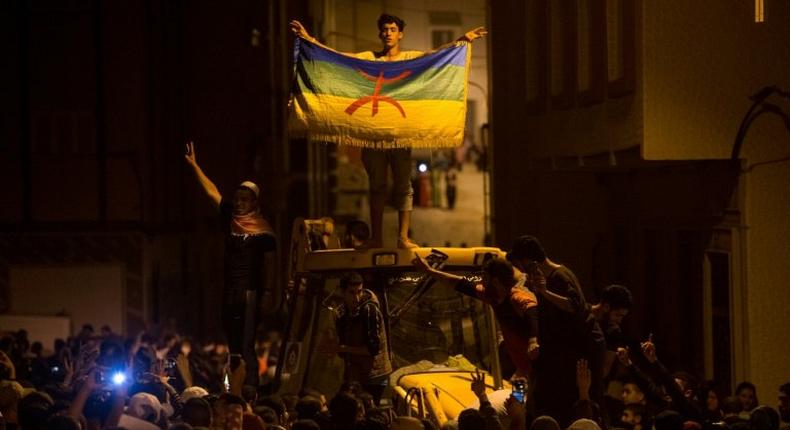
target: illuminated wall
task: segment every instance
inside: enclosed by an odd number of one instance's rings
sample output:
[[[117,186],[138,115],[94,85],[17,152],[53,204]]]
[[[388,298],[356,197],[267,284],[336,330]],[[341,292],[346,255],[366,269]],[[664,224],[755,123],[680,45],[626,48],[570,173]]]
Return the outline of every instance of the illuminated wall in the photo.
[[[704,159],[729,157],[739,123],[751,103],[747,98],[768,84],[790,88],[790,14],[790,5],[783,1],[766,1],[766,21],[758,24],[754,19],[754,1],[739,1],[725,4],[714,0],[689,2],[643,2],[644,76],[644,155],[646,159]],[[787,137],[753,130],[751,136],[752,144],[747,145],[746,157],[760,156],[766,148],[757,148],[757,140],[776,140]]]
[[[686,160],[730,157],[737,129],[751,102],[747,97],[768,85],[776,85],[790,91],[790,2],[765,0],[764,22],[755,22],[755,1],[721,2],[710,0],[689,2],[643,2],[644,50],[644,133],[643,154],[646,159]],[[786,359],[790,354],[790,335],[787,330],[787,311],[790,307],[790,295],[786,286],[790,266],[776,263],[790,261],[790,161],[773,162],[790,156],[790,132],[775,115],[763,115],[751,127],[741,153],[746,171],[739,177],[743,195],[740,204],[744,258],[735,262],[734,271],[743,275],[734,282],[745,298],[744,309],[734,309],[735,325],[744,328],[744,345],[735,345],[735,376],[752,380],[757,386],[762,400],[772,405],[778,384],[790,381],[790,368]],[[768,99],[790,114],[790,100],[774,96]]]
[[[588,1],[489,1],[492,32],[491,42],[494,160],[494,208],[496,243],[507,248],[513,236],[529,232],[545,238],[551,253],[575,268],[589,291],[595,292],[605,283],[619,280],[635,289],[636,304],[630,324],[636,335],[662,330],[664,357],[678,367],[710,375],[708,335],[703,326],[706,281],[700,254],[711,248],[714,232],[725,230],[738,238],[733,243],[729,276],[733,342],[733,380],[752,379],[768,403],[778,384],[790,380],[790,340],[786,329],[790,297],[784,281],[790,277],[790,252],[790,160],[790,136],[778,116],[764,115],[752,126],[741,154],[746,169],[735,183],[729,181],[727,162],[740,120],[751,103],[748,96],[770,83],[790,90],[790,2],[765,0],[764,23],[755,23],[755,1],[646,2],[623,0],[595,2],[587,20],[582,17]],[[612,73],[623,69],[629,38],[633,43],[633,86],[618,87]],[[633,27],[628,26],[627,14],[613,17],[611,11],[633,3]],[[603,96],[583,91],[604,77]],[[789,113],[790,102],[773,97],[772,101]],[[605,41],[586,31],[595,26],[607,36]],[[585,61],[583,47],[593,50]],[[592,73],[602,67],[606,75]]]

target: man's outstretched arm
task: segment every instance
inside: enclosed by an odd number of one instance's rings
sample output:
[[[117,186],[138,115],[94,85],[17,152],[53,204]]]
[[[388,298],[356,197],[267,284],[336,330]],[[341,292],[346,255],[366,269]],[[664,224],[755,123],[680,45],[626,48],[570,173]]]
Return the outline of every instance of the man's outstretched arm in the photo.
[[[335,49],[326,45],[325,45],[309,34],[305,27],[297,20],[292,20],[289,24],[292,31],[296,36],[302,38],[329,50],[343,55],[355,57],[356,53],[351,53],[338,51]]]
[[[195,153],[193,142],[189,142],[186,146],[185,160],[192,169],[198,181],[203,188],[205,193],[210,199],[214,206],[218,208],[222,198],[221,194],[216,186],[204,173],[197,163]]]
[[[488,33],[485,27],[477,27],[467,32],[463,35],[458,38],[454,41],[445,44],[424,53],[425,55],[433,53],[438,51],[455,45],[460,42],[468,42],[470,43],[477,39],[481,38],[487,35]]]
[[[462,277],[449,273],[441,271],[430,266],[426,260],[415,253],[415,257],[412,261],[412,263],[418,271],[423,272],[438,280],[447,281],[450,285],[454,286],[463,279]]]
[[[488,33],[485,27],[481,26],[473,29],[467,32],[455,41],[462,42],[472,42],[477,39],[486,36]]]

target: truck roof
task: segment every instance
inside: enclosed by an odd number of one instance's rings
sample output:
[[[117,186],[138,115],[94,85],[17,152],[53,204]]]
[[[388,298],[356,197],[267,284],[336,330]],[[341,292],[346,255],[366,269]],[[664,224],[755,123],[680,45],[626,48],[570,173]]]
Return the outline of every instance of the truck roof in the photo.
[[[448,270],[457,269],[473,270],[480,267],[491,256],[505,257],[505,253],[497,247],[471,247],[467,248],[445,247],[425,247],[408,249],[392,248],[340,248],[340,241],[335,234],[333,221],[328,217],[317,219],[307,219],[299,218],[294,221],[291,239],[289,264],[291,277],[295,275],[320,274],[328,272],[339,272],[351,270],[383,270],[387,269],[402,270],[411,268],[415,252],[423,257],[438,253],[446,257],[444,265]]]
[[[493,256],[504,257],[504,252],[498,248],[490,247],[450,248],[443,247],[431,248],[424,247],[408,249],[387,248],[349,249],[335,249],[310,251],[305,254],[302,266],[298,272],[305,273],[327,272],[349,270],[390,269],[409,269],[416,254],[425,257],[437,252],[447,256],[444,268],[451,269],[472,269],[481,267],[484,261]]]

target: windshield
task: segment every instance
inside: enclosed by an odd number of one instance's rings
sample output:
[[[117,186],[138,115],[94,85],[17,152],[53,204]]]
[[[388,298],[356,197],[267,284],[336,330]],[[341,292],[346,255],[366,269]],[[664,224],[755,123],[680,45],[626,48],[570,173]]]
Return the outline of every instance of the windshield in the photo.
[[[387,325],[393,370],[425,360],[438,364],[444,364],[449,357],[461,355],[474,365],[489,369],[492,340],[490,338],[483,302],[459,293],[449,284],[439,282],[426,284],[421,273],[404,271],[384,275],[366,276],[365,286],[377,295]],[[317,298],[319,302],[309,354],[309,360],[304,377],[305,386],[315,387],[325,392],[335,392],[343,381],[344,361],[330,348],[338,343],[335,330],[335,311],[342,302],[337,279],[329,279],[322,283],[322,292]],[[459,276],[471,275],[472,271],[452,271]]]

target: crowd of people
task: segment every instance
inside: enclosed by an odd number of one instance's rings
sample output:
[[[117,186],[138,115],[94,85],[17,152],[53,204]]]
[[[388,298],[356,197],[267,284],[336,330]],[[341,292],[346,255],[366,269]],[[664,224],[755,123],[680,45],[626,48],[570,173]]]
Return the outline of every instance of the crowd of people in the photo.
[[[221,306],[224,338],[195,341],[166,326],[125,338],[104,327],[96,334],[88,324],[74,337],[56,340],[51,354],[45,355],[42,343],[30,341],[25,330],[3,334],[0,348],[0,430],[161,429],[387,430],[412,429],[508,430],[776,430],[790,428],[790,383],[781,384],[778,409],[758,403],[756,386],[748,382],[739,383],[733,396],[724,397],[726,388],[686,372],[670,372],[659,359],[659,350],[651,333],[636,342],[625,339],[619,326],[632,308],[631,291],[622,285],[608,285],[594,304],[588,301],[573,270],[550,259],[539,240],[531,235],[516,238],[505,258],[489,255],[476,276],[462,276],[442,270],[443,265],[415,252],[413,264],[430,288],[453,288],[456,292],[482,301],[492,308],[501,336],[499,369],[509,382],[508,388],[494,390],[486,384],[486,372],[476,370],[470,374],[468,389],[477,399],[449,421],[441,413],[398,416],[387,388],[394,370],[386,310],[362,273],[348,273],[338,285],[344,301],[335,311],[336,342],[309,353],[338,354],[345,364],[342,386],[333,394],[302,386],[297,392],[282,392],[275,376],[281,342],[279,332],[259,332],[256,314],[267,276],[267,259],[277,250],[277,236],[259,208],[260,188],[252,181],[243,181],[229,194],[223,195],[197,162],[194,143],[186,144],[184,160],[220,218],[225,241],[224,282]],[[398,212],[398,249],[418,248],[409,235],[414,190],[410,182],[411,148],[374,141],[361,152],[370,183],[370,226],[358,220],[347,224],[342,247],[361,249],[382,247],[382,215],[387,198],[389,170],[393,178],[393,203]],[[424,57],[427,52],[401,50],[405,21],[385,13],[377,20],[381,50],[342,54],[368,61],[400,61]],[[333,221],[326,219],[310,235],[311,249],[337,248]],[[455,167],[450,165],[445,176],[448,208],[454,208],[457,183]],[[460,36],[454,43],[469,43],[488,34],[481,26]],[[321,46],[296,19],[289,24],[297,37]],[[433,179],[434,190],[439,190],[441,163],[437,163]],[[440,196],[433,192],[433,206],[439,206]]]
[[[335,350],[347,362],[345,382],[336,393],[323,393],[305,386],[298,392],[273,394],[272,380],[280,343],[278,332],[257,332],[254,348],[258,366],[246,366],[242,357],[232,354],[224,338],[197,342],[165,327],[124,339],[105,326],[96,334],[88,324],[76,336],[55,342],[52,354],[44,355],[41,342],[31,342],[24,330],[4,334],[0,343],[0,429],[38,430],[43,429],[321,429],[438,429],[437,419],[397,416],[382,389],[392,368],[388,361],[387,338],[375,294],[364,287],[364,277],[352,273],[343,278],[341,287],[345,300],[335,321],[340,343]],[[473,372],[469,388],[478,400],[440,428],[494,430],[596,430],[615,428],[630,430],[778,430],[790,422],[790,382],[780,386],[778,409],[759,403],[755,386],[748,382],[739,383],[732,396],[725,397],[725,388],[712,381],[701,382],[688,372],[669,372],[659,359],[659,352],[651,334],[635,345],[623,338],[620,325],[631,309],[632,296],[628,288],[615,284],[604,289],[597,303],[587,303],[571,270],[550,260],[537,238],[524,236],[517,239],[506,258],[492,258],[483,264],[482,278],[469,278],[442,272],[423,258],[415,257],[415,268],[463,293],[491,304],[503,335],[502,367],[512,386],[493,392],[481,372]],[[251,377],[246,373],[252,368],[259,373]]]
[[[457,276],[415,253],[414,268],[440,284],[491,305],[501,333],[501,368],[511,384],[508,389],[492,390],[486,383],[486,372],[472,371],[468,388],[477,400],[449,421],[436,416],[398,416],[384,392],[393,370],[386,319],[375,292],[366,287],[366,279],[358,273],[346,274],[340,284],[344,302],[337,310],[335,325],[338,343],[321,352],[339,354],[345,364],[343,383],[336,393],[324,393],[309,387],[283,394],[273,382],[281,341],[277,332],[256,332],[255,315],[267,274],[264,262],[278,247],[275,231],[259,210],[260,187],[246,180],[225,197],[198,164],[193,142],[186,144],[184,160],[221,220],[225,242],[225,279],[221,305],[225,338],[195,341],[167,327],[141,332],[132,337],[121,336],[104,326],[97,334],[89,324],[73,337],[57,340],[47,355],[41,342],[31,342],[25,329],[3,334],[0,343],[0,430],[85,430],[89,429],[356,430],[443,429],[476,430],[603,430],[775,430],[790,428],[790,382],[779,386],[778,409],[758,403],[756,386],[748,382],[739,383],[732,396],[723,396],[726,388],[686,372],[669,372],[659,359],[659,351],[651,334],[636,343],[624,340],[620,325],[632,307],[631,291],[621,285],[607,286],[596,303],[588,302],[573,271],[551,260],[537,238],[530,236],[517,237],[506,257],[492,257],[483,264],[481,277]],[[414,191],[410,179],[412,149],[382,141],[363,147],[362,160],[370,181],[370,226],[357,220],[346,227],[346,248],[380,248],[389,171],[393,176],[394,205],[398,212],[398,248],[411,249],[419,247],[409,236]],[[386,62],[418,59],[427,52],[401,50],[405,21],[384,13],[377,22],[382,49],[344,54],[361,60]],[[450,162],[445,173],[448,209],[455,207],[458,167]],[[335,247],[328,221],[316,241],[319,249]],[[469,43],[488,34],[481,26],[465,33],[453,43]],[[296,36],[320,45],[296,19],[290,25]],[[436,191],[445,167],[438,163],[432,182]],[[440,195],[433,193],[433,206],[440,206]]]
[[[707,428],[730,429],[778,429],[790,421],[790,383],[781,384],[778,409],[757,403],[756,387],[748,382],[739,383],[732,397],[724,397],[726,388],[710,380],[700,384],[697,377],[685,371],[671,372],[660,362],[652,333],[641,341],[627,340],[619,326],[631,310],[633,298],[629,289],[620,285],[610,285],[603,290],[597,303],[588,303],[576,277],[570,269],[551,260],[539,240],[532,236],[521,236],[515,240],[506,258],[493,258],[484,263],[482,281],[441,271],[430,265],[424,258],[416,257],[414,261],[416,268],[452,286],[459,292],[482,300],[492,306],[502,335],[504,374],[511,375],[511,381],[522,379],[529,384],[529,398],[523,411],[507,397],[498,396],[500,404],[504,398],[509,406],[496,408],[505,416],[519,417],[511,422],[511,429],[533,428],[537,430],[621,428],[631,430],[686,430]]]
[[[94,429],[117,428],[132,429],[205,428],[266,428],[262,418],[251,419],[253,427],[247,425],[252,415],[245,417],[243,411],[254,405],[259,392],[267,392],[276,365],[279,340],[275,331],[258,334],[255,346],[259,373],[254,386],[245,385],[247,368],[242,358],[230,353],[227,341],[222,337],[197,343],[167,327],[151,332],[140,332],[137,336],[126,338],[115,334],[106,325],[96,334],[91,325],[85,325],[78,334],[65,340],[57,339],[51,354],[44,355],[44,346],[39,342],[30,342],[26,330],[4,333],[0,346],[0,430],[27,429]],[[244,405],[239,414],[235,405]]]

